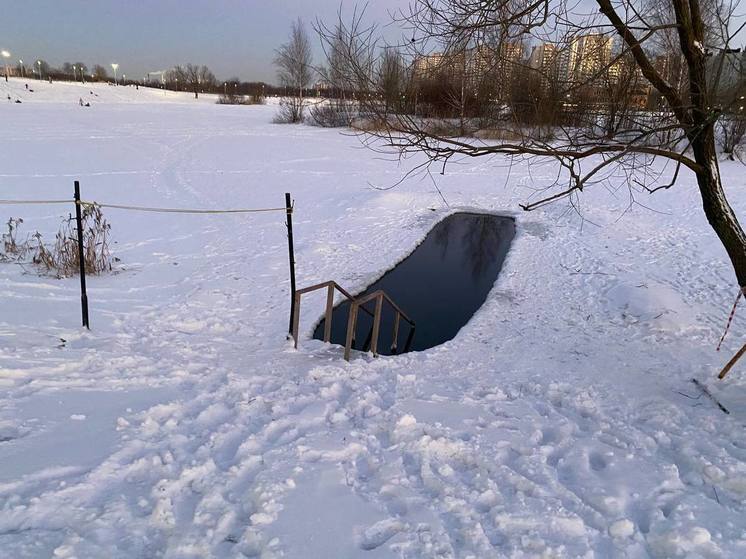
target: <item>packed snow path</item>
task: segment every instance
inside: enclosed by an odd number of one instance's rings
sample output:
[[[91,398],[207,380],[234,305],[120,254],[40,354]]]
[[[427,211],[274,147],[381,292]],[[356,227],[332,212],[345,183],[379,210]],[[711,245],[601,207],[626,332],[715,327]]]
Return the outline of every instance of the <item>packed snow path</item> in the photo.
[[[700,211],[690,176],[674,189],[629,210],[627,190],[589,192],[582,200],[582,214],[599,225],[584,224],[562,204],[518,217],[518,234],[500,277],[483,308],[453,341],[431,350],[392,358],[341,360],[341,349],[308,339],[324,298],[304,300],[303,340],[297,352],[285,340],[289,288],[283,215],[226,217],[155,215],[108,211],[121,271],[90,281],[92,332],[80,331],[77,280],[42,279],[17,264],[0,267],[0,557],[459,557],[741,557],[746,555],[746,377],[739,367],[721,384],[713,375],[745,338],[744,318],[739,314],[722,354],[713,351],[734,295],[731,269]],[[151,93],[99,85],[101,103],[79,108],[76,86],[54,83],[43,102],[1,105],[0,188],[6,198],[67,197],[77,177],[87,199],[129,204],[216,207],[275,207],[287,190],[294,194],[299,284],[334,278],[358,291],[409,252],[439,218],[456,209],[477,208],[511,213],[532,191],[553,178],[549,168],[507,168],[501,160],[454,165],[438,183],[452,207],[444,208],[430,180],[410,181],[385,193],[369,187],[393,185],[410,166],[381,160],[338,131],[270,124],[273,107],[222,107],[180,96],[156,102]],[[65,208],[1,208],[52,239]],[[724,170],[737,213],[746,216],[746,197],[739,189],[742,166],[726,163]],[[696,375],[732,412],[721,414],[688,380]]]

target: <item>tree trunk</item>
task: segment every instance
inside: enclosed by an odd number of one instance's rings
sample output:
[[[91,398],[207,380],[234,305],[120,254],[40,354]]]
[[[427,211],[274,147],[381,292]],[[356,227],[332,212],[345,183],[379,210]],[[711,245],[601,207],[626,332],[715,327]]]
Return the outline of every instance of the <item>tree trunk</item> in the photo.
[[[710,125],[691,143],[695,159],[704,169],[697,174],[697,180],[702,200],[704,211],[709,223],[720,239],[730,259],[740,287],[746,287],[746,236],[733,210],[727,200],[722,185],[714,138],[714,125]]]
[[[746,236],[732,208],[726,198],[722,185],[717,153],[715,146],[715,120],[717,115],[713,114],[709,97],[705,43],[705,25],[702,15],[701,0],[673,0],[672,5],[677,19],[679,40],[688,71],[691,110],[684,118],[683,123],[687,129],[687,134],[695,160],[703,169],[697,173],[697,181],[702,199],[703,209],[710,225],[718,236],[728,255],[740,287],[746,289]]]

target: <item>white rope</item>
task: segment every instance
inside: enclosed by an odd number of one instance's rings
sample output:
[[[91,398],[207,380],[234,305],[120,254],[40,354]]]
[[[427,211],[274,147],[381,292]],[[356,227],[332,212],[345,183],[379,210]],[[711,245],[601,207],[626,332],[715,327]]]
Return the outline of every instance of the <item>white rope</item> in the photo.
[[[170,213],[199,214],[234,214],[249,213],[272,212],[288,212],[292,213],[292,208],[289,209],[285,207],[277,208],[241,209],[218,209],[214,210],[202,209],[168,208],[149,207],[109,204],[86,201],[80,201],[80,205],[85,206],[97,206],[103,208],[107,208],[127,210],[147,212]],[[55,204],[69,204],[76,202],[73,200],[4,200],[0,199],[0,205],[32,205]]]
[[[81,201],[79,204],[89,206],[97,206],[103,208],[107,208],[128,210],[148,212],[169,213],[206,214],[225,214],[248,213],[289,211],[286,207],[278,208],[244,209],[221,209],[217,210],[197,209],[169,208],[147,207],[99,203],[97,202]]]
[[[74,203],[74,200],[0,200],[0,205],[30,205],[53,204],[67,204]]]

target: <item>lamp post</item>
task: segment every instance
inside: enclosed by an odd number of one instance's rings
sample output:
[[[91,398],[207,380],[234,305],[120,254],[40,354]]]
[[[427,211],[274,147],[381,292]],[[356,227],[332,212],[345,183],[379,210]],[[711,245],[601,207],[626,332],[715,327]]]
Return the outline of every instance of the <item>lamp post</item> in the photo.
[[[9,75],[8,64],[8,58],[12,55],[6,50],[2,50],[0,52],[5,60],[5,81],[8,82]]]
[[[126,85],[126,74],[123,74],[123,85],[127,86]]]
[[[25,68],[22,59],[19,59],[19,64],[21,68],[22,76],[24,79],[25,77]]]
[[[77,80],[76,66],[74,64],[72,67],[73,69],[74,81],[78,81]]]
[[[119,64],[117,63],[112,63],[111,66],[114,72],[115,76],[114,75],[115,81],[115,85],[117,85],[117,71],[119,67]]]
[[[40,82],[42,78],[41,73],[41,61],[39,60],[37,60],[37,66],[39,78]]]

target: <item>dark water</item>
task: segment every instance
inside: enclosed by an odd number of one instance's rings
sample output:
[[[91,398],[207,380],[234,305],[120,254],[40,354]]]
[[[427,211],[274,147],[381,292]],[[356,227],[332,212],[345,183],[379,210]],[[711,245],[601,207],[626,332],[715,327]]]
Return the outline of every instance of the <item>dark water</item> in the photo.
[[[391,307],[384,303],[378,347],[378,352],[383,355],[428,349],[452,339],[484,302],[498,275],[515,233],[515,223],[513,218],[483,214],[456,213],[439,222],[412,254],[366,289],[363,295],[382,288],[416,324],[413,336],[409,340],[411,328],[405,320],[401,321],[396,352],[391,351],[394,317]],[[334,308],[332,319],[332,343],[345,345],[349,303],[345,301]],[[358,314],[355,349],[369,349],[372,318],[361,310]],[[314,338],[323,340],[324,324],[323,319],[314,332]],[[371,301],[365,306],[373,312],[375,301]]]

